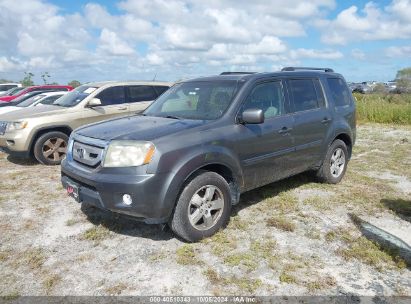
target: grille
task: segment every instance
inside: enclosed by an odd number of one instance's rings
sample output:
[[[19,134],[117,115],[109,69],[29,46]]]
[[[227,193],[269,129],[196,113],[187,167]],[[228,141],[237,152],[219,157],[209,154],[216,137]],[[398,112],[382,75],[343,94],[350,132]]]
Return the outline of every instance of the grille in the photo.
[[[73,144],[73,149],[72,151],[73,159],[78,162],[87,166],[95,168],[96,167],[101,163],[103,155],[104,149],[104,148],[93,146],[76,141]]]
[[[6,130],[7,124],[6,122],[0,122],[0,135],[4,135]]]

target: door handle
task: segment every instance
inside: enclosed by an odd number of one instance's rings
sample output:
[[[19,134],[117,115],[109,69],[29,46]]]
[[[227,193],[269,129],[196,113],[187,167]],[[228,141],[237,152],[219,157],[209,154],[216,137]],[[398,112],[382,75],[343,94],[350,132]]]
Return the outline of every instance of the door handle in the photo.
[[[326,117],[320,122],[324,124],[325,124],[329,123],[332,119],[327,117]]]
[[[127,110],[127,107],[119,107],[116,109],[122,111]]]
[[[288,133],[293,130],[291,129],[293,128],[282,127],[284,128],[282,128],[277,132],[281,134],[283,134]]]

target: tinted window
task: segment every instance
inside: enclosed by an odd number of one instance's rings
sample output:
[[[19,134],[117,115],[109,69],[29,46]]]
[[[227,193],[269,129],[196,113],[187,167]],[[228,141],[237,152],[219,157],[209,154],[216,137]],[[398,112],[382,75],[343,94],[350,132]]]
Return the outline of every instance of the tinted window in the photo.
[[[335,106],[344,106],[350,104],[351,98],[351,94],[348,89],[343,80],[338,78],[328,78],[327,80],[333,100],[334,100]]]
[[[128,88],[129,102],[130,102],[151,101],[156,99],[157,95],[153,87],[151,86],[129,86]]]
[[[322,87],[319,80],[318,79],[314,79],[313,81],[315,86],[316,94],[317,94],[318,102],[319,107],[326,107],[326,104],[324,95]]]
[[[71,91],[57,100],[56,100],[54,104],[57,105],[65,107],[71,107],[77,105],[97,89],[97,87],[93,87],[85,85],[82,85]]]
[[[158,96],[162,95],[163,93],[169,89],[169,87],[165,86],[155,86],[155,90],[156,90]]]
[[[291,95],[293,99],[294,107],[294,112],[304,111],[314,109],[319,107],[318,100],[314,83],[312,79],[295,79],[293,80],[289,80],[289,84]]]
[[[102,106],[118,104],[122,104],[125,103],[125,91],[123,86],[118,86],[114,87],[111,87],[104,90],[95,97],[99,98],[101,102]]]
[[[43,99],[40,103],[42,104],[49,105],[54,103],[54,101],[55,101],[63,95],[54,95]]]
[[[169,89],[156,100],[144,113],[150,116],[163,116],[161,117],[171,116],[189,119],[206,120],[213,120],[222,116],[230,104],[238,88],[238,83],[235,81],[201,81],[197,82],[187,82],[178,84]]]
[[[246,101],[243,106],[243,110],[253,108],[262,109],[266,118],[269,118],[284,114],[284,96],[281,83],[279,80],[274,82],[268,82],[259,84],[252,90],[251,94],[247,97]]]

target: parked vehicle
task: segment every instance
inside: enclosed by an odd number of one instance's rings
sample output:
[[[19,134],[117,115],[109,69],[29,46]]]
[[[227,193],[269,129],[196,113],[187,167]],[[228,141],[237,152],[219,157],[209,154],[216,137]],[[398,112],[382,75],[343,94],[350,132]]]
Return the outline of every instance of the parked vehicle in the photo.
[[[23,86],[19,83],[0,83],[0,92],[4,92],[9,90],[13,88],[19,87]]]
[[[64,85],[42,85],[40,86],[36,86],[26,87],[25,89],[18,92],[13,95],[9,96],[4,96],[0,97],[0,101],[4,101],[9,102],[18,97],[29,92],[34,91],[69,91],[73,90],[73,87]]]
[[[10,102],[0,102],[0,109],[3,108],[13,106],[15,106],[21,103],[26,100],[36,96],[46,91],[30,91],[32,92],[28,92],[14,99]]]
[[[37,91],[31,92],[26,94],[33,94],[35,95],[23,100],[17,100],[19,99],[24,96],[24,95],[17,98],[11,102],[4,104],[7,105],[2,108],[0,104],[0,115],[6,113],[22,109],[22,108],[31,107],[39,105],[48,105],[52,104],[59,98],[64,95],[68,93],[63,91],[55,92],[46,92]]]
[[[0,115],[0,147],[4,152],[21,157],[29,157],[33,156],[41,163],[49,165],[55,165],[60,163],[65,154],[69,135],[74,129],[87,124],[118,116],[125,116],[145,109],[150,103],[172,85],[168,83],[152,82],[101,82],[84,84],[60,98],[54,104],[27,108]]]
[[[308,170],[315,170],[320,181],[333,184],[340,182],[345,173],[356,137],[355,114],[355,103],[343,77],[330,69],[314,70],[301,70],[297,68],[285,68],[282,72],[247,74],[229,74],[183,81],[173,86],[140,115],[103,122],[77,129],[70,137],[67,156],[62,163],[62,182],[68,193],[79,202],[95,206],[99,208],[129,215],[149,223],[168,223],[176,234],[188,241],[196,241],[212,235],[228,223],[231,207],[238,203],[241,193]]]
[[[19,91],[24,90],[22,89],[26,89],[23,87],[16,87],[12,88],[6,91],[0,92],[0,97],[5,96],[11,96]]]

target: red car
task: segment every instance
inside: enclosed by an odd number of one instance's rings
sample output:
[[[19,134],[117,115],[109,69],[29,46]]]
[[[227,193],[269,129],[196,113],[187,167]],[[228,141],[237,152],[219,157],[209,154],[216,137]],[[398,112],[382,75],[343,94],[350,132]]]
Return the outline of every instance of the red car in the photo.
[[[40,85],[36,86],[31,86],[24,89],[20,91],[16,92],[16,94],[11,96],[6,96],[0,97],[0,103],[1,101],[5,102],[9,102],[18,97],[29,92],[36,91],[69,91],[73,90],[73,86],[63,85]]]

